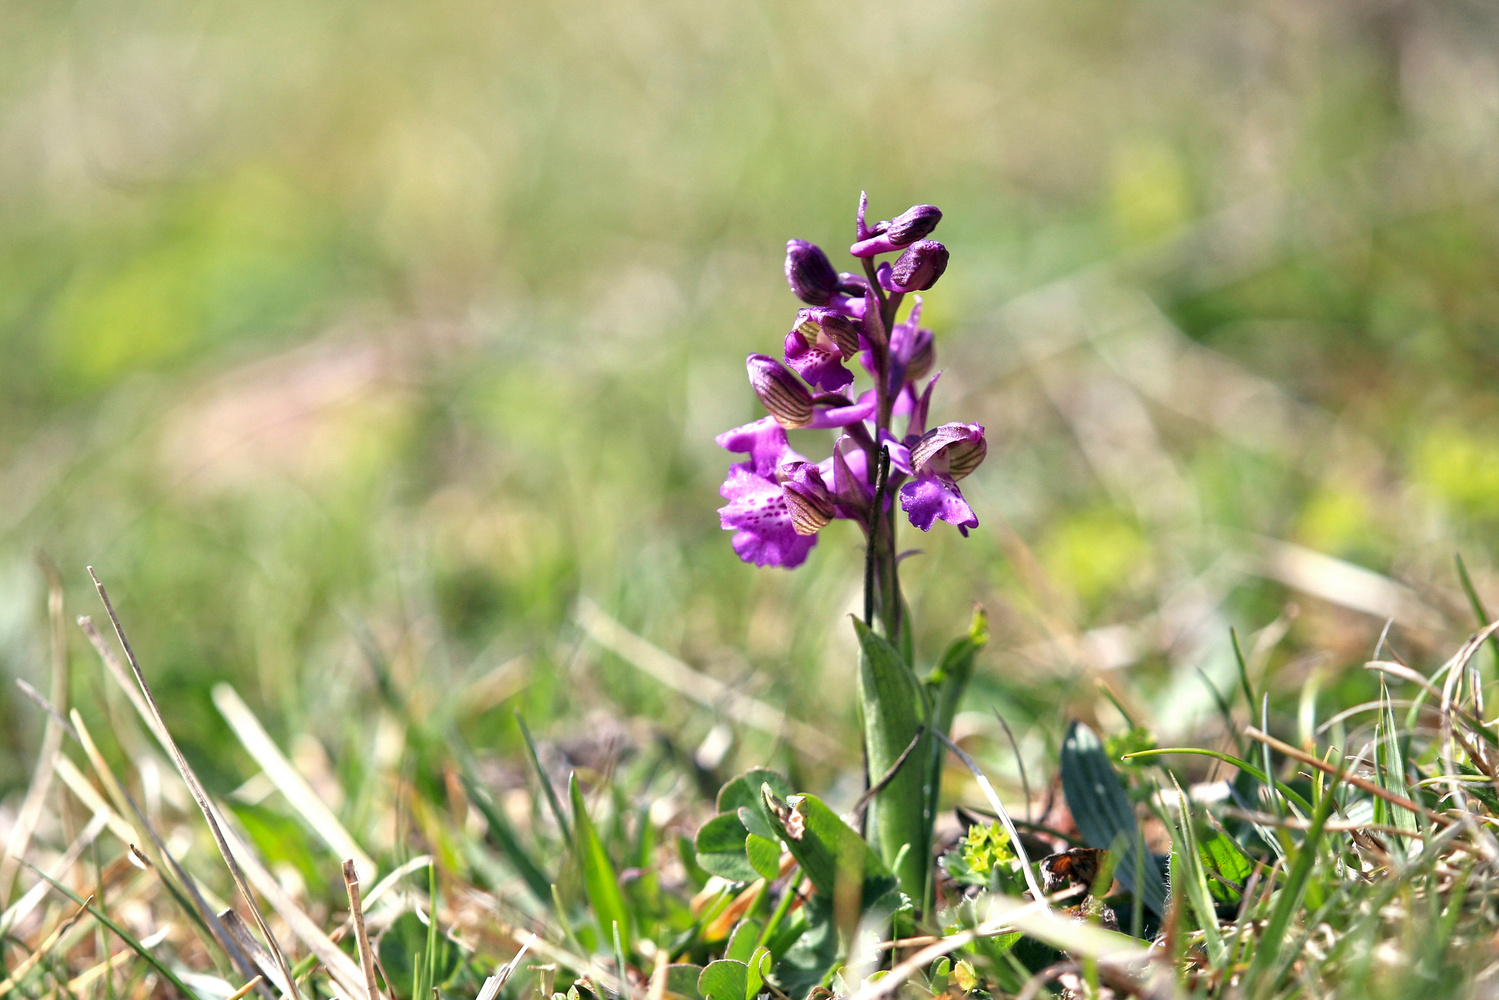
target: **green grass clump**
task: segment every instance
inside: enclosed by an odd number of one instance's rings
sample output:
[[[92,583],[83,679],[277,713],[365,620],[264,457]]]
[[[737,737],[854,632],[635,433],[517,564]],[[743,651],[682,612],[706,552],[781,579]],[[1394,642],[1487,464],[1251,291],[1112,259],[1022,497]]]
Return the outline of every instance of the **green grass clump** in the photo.
[[[176,757],[133,656],[87,626],[120,709],[104,731],[32,692],[63,742],[36,772],[35,833],[19,842],[24,868],[8,857],[3,990],[25,997],[186,993],[221,1000],[249,985],[305,996],[610,998],[725,1000],[819,996],[1008,997],[1061,988],[1074,994],[1219,997],[1481,995],[1495,956],[1499,741],[1481,719],[1490,685],[1486,628],[1430,674],[1376,658],[1377,696],[1335,713],[1303,698],[1303,730],[1292,743],[1262,728],[1271,691],[1258,689],[1245,662],[1237,697],[1221,696],[1216,741],[1156,748],[1138,725],[1119,759],[1086,723],[1073,722],[1033,801],[1003,802],[966,752],[977,788],[950,772],[937,848],[923,859],[936,886],[931,906],[910,898],[859,831],[866,799],[839,807],[807,791],[799,753],[789,744],[770,754],[790,770],[756,769],[719,785],[715,764],[644,722],[540,739],[518,718],[522,766],[467,742],[450,722],[465,692],[373,690],[359,722],[371,738],[365,759],[339,765],[301,741],[289,757],[230,688],[215,694],[250,778],[192,805],[176,774],[199,786],[192,764]],[[207,813],[242,886],[237,895],[202,822]],[[355,891],[345,891],[340,861],[354,853]],[[680,664],[678,686],[702,676]],[[667,655],[637,640],[634,655]]]

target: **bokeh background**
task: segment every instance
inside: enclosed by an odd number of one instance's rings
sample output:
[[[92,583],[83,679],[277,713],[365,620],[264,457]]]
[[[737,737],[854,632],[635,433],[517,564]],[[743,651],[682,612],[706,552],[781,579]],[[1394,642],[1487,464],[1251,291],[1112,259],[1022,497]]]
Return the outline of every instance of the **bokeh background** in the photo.
[[[1014,725],[1026,757],[1044,761],[1069,714],[1129,716],[1161,737],[1213,724],[1213,694],[1236,681],[1228,630],[1236,628],[1253,672],[1291,713],[1318,690],[1350,703],[1378,689],[1360,667],[1392,619],[1383,654],[1430,667],[1474,626],[1453,562],[1459,552],[1495,608],[1499,478],[1499,8],[1485,2],[1373,0],[939,0],[923,3],[613,1],[296,3],[273,0],[0,3],[0,789],[24,785],[42,723],[10,678],[47,686],[44,552],[65,578],[69,614],[100,614],[82,567],[99,568],[181,740],[221,786],[246,774],[208,692],[231,682],[283,745],[318,744],[336,759],[373,752],[377,682],[501,756],[517,747],[513,709],[550,734],[650,730],[725,766],[777,760],[773,737],[732,726],[579,626],[580,597],[657,648],[816,727],[855,753],[847,613],[858,601],[858,538],[836,524],[795,574],[740,565],[717,525],[718,431],[758,416],[741,361],[780,344],[795,306],[780,272],[787,237],[846,246],[860,189],[880,219],[922,200],[940,204],[953,265],[926,301],[945,375],[938,417],[986,423],[991,457],[964,487],[983,525],[966,542],[939,525],[905,567],[924,654],[931,658],[983,603],[995,634],[960,726],[998,774],[1012,774],[992,710]],[[72,637],[73,700],[88,717],[120,711],[80,636]]]

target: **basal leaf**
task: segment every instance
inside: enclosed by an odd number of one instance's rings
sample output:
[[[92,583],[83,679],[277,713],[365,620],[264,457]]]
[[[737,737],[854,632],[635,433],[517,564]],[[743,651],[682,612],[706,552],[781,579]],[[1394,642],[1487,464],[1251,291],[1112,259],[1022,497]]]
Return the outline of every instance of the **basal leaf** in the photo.
[[[1116,871],[1118,880],[1136,894],[1160,917],[1165,913],[1166,883],[1159,866],[1148,854],[1131,802],[1097,735],[1086,725],[1075,721],[1069,728],[1060,753],[1060,768],[1064,794],[1079,831],[1089,846],[1108,849],[1123,834],[1123,847]],[[1137,870],[1143,871],[1143,885],[1137,885]]]
[[[880,855],[887,865],[894,865],[903,847],[909,846],[897,869],[901,888],[914,899],[923,900],[930,866],[930,797],[932,737],[923,730],[927,717],[925,692],[908,665],[892,645],[858,620],[852,619],[861,647],[859,688],[870,781],[882,781],[916,740],[915,748],[870,804],[870,825]]]

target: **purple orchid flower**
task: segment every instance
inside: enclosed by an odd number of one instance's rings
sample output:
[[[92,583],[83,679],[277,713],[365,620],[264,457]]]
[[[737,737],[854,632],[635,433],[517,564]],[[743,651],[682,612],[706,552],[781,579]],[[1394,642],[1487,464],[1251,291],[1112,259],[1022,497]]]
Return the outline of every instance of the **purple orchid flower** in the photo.
[[[765,354],[751,354],[746,361],[751,387],[769,415],[719,436],[718,444],[749,459],[732,465],[720,491],[727,502],[719,511],[723,528],[734,531],[733,548],[746,562],[792,568],[804,562],[820,531],[837,518],[858,522],[869,542],[871,565],[895,566],[894,533],[884,515],[898,501],[914,526],[926,532],[937,519],[953,524],[964,534],[979,523],[957,484],[981,462],[987,450],[983,429],[979,424],[948,423],[927,432],[927,416],[938,375],[925,379],[936,363],[932,331],[921,326],[922,300],[917,296],[904,320],[896,322],[904,295],[931,288],[948,265],[948,250],[928,237],[942,217],[933,205],[917,205],[888,221],[866,226],[867,197],[860,195],[852,254],[861,259],[864,275],[837,272],[820,247],[802,240],[788,241],[784,272],[791,290],[804,304],[784,342],[784,362]],[[789,447],[787,429],[828,428],[841,431],[828,459],[814,465]],[[847,364],[857,356],[874,381],[874,389],[851,393],[857,367]],[[883,615],[899,625],[899,601],[881,596]],[[883,499],[876,510],[876,471],[888,460]],[[875,265],[873,256],[900,251],[899,259]]]
[[[971,472],[984,460],[987,450],[983,426],[973,423],[948,423],[922,435],[909,451],[910,470],[914,478],[900,488],[901,506],[914,526],[924,531],[930,530],[933,521],[939,519],[955,525],[965,537],[968,529],[978,527],[978,520],[956,484]]]
[[[799,310],[794,327],[786,336],[784,344],[786,363],[810,383],[830,392],[840,391],[852,383],[853,375],[843,364],[859,352],[861,343],[859,325],[845,312],[835,308],[813,307]]]
[[[719,493],[729,502],[719,510],[722,529],[735,531],[731,546],[741,559],[759,566],[769,565],[794,568],[802,564],[816,541],[816,535],[799,533],[779,475],[782,468],[793,464],[805,467],[807,461],[790,448],[785,431],[773,417],[767,417],[717,436],[717,443],[730,451],[748,453],[751,460],[731,466]]]

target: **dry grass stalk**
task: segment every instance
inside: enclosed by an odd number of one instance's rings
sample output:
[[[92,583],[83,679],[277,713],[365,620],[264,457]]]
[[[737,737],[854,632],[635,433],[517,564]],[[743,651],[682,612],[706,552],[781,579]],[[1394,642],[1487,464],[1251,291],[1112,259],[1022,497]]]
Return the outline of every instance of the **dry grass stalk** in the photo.
[[[360,896],[360,884],[355,862],[352,858],[343,862],[342,870],[350,907],[350,916],[355,934],[358,953],[365,979],[368,1000],[379,1000],[380,996],[375,976],[374,959],[365,924],[363,909]]]
[[[64,733],[56,718],[49,714],[31,780],[0,860],[0,908],[8,903],[21,857],[26,853],[47,796],[51,789],[56,761],[60,754]],[[51,659],[51,704],[65,708],[68,689],[68,674],[62,580],[55,567],[44,557],[38,557],[48,580],[49,635]]]
[[[139,689],[139,701],[132,699],[148,724],[167,750],[207,822],[222,856],[275,960],[278,969],[284,978],[290,1000],[301,1000],[285,956],[266,922],[223,833],[207,795],[167,728],[136,658],[105,590],[92,568],[88,566],[88,572],[105,607]]]

